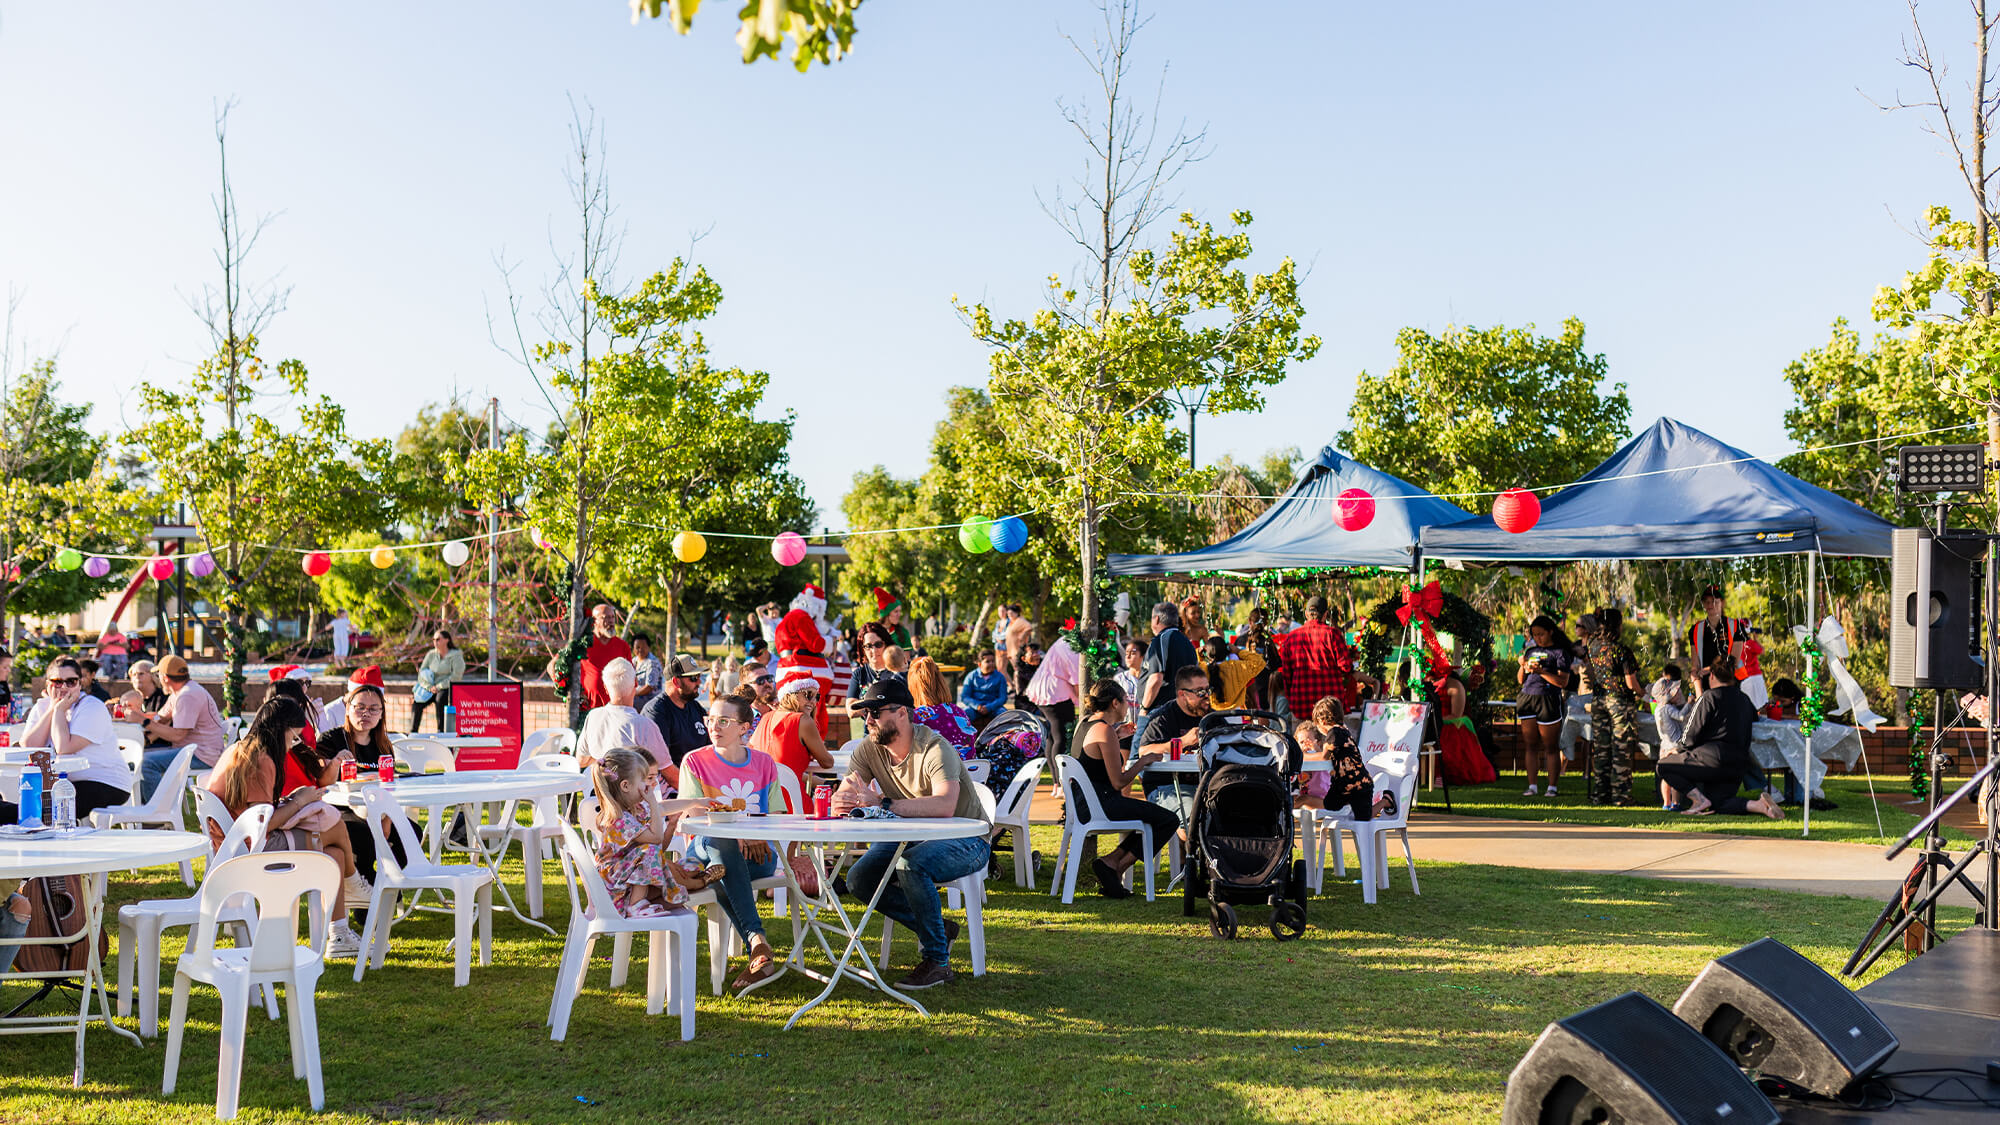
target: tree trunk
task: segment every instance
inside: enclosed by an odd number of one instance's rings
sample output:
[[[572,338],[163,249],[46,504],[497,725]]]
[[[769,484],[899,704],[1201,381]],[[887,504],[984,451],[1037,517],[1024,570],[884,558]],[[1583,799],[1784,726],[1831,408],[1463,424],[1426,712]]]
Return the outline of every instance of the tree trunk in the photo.
[[[983,600],[978,614],[971,627],[971,632],[975,640],[974,654],[978,653],[977,639],[984,634],[987,619],[994,604],[994,599],[990,595]]]

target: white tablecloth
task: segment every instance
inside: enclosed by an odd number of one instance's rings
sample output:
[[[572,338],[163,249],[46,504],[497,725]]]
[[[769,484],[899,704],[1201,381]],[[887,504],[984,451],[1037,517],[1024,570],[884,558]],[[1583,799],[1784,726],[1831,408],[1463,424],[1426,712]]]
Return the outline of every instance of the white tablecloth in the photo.
[[[1803,782],[1807,777],[1806,746],[1797,720],[1758,720],[1753,725],[1750,751],[1753,760],[1766,770],[1790,769]],[[1826,772],[1824,762],[1840,761],[1845,769],[1852,770],[1864,751],[1858,729],[1834,722],[1823,722],[1813,735],[1810,794],[1823,797],[1821,784]],[[1592,738],[1588,695],[1571,696],[1560,742],[1566,759],[1571,757],[1575,742]],[[1656,721],[1651,711],[1640,712],[1640,738],[1649,755],[1657,759],[1660,750]]]

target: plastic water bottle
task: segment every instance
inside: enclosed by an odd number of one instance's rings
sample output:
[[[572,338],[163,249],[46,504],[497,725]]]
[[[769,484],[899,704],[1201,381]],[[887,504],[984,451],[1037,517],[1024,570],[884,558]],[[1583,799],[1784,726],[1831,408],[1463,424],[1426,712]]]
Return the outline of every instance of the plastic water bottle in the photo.
[[[65,771],[59,775],[51,791],[50,807],[52,826],[59,830],[70,830],[76,828],[76,792],[74,786],[69,780]]]
[[[43,797],[42,776],[39,770],[31,766],[22,773],[18,800],[19,824],[24,827],[40,829],[43,825]]]
[[[457,711],[456,706],[448,703],[444,709],[444,726],[447,734],[457,735]]]

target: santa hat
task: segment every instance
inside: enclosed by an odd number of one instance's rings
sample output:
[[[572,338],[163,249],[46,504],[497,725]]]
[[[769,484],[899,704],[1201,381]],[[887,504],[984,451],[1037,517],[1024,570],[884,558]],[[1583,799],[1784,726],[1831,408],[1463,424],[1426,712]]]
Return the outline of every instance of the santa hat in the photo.
[[[802,651],[817,654],[824,651],[825,640],[812,616],[804,608],[794,608],[786,614],[773,631],[774,646],[782,653]]]
[[[880,587],[875,587],[872,592],[876,602],[878,618],[885,618],[894,610],[902,605],[902,599],[893,595],[885,589]]]
[[[818,679],[802,667],[792,667],[785,670],[777,681],[776,697],[781,699],[790,694],[820,687]]]
[[[803,610],[808,616],[816,621],[824,618],[828,603],[826,593],[820,586],[808,583],[791,602],[789,608],[793,610]]]
[[[284,664],[272,667],[268,673],[269,682],[275,683],[291,677],[291,673],[299,669],[297,665]]]
[[[349,685],[354,687],[363,686],[372,686],[379,689],[384,687],[384,683],[382,671],[379,665],[369,665],[356,668],[349,676]]]

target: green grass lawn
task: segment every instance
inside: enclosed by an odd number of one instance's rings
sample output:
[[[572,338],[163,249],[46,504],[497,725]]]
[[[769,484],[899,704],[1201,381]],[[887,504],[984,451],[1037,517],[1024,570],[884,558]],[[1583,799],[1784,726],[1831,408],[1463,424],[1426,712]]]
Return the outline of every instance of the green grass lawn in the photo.
[[[1802,810],[1788,805],[1784,822],[1758,816],[1689,816],[1663,811],[1656,800],[1647,800],[1653,780],[1651,773],[1634,773],[1634,794],[1642,803],[1630,808],[1591,806],[1585,802],[1586,777],[1573,770],[1562,777],[1558,798],[1524,797],[1525,773],[1503,773],[1489,785],[1453,787],[1450,794],[1453,813],[1564,823],[1652,828],[1688,832],[1800,838]],[[1887,800],[1881,804],[1881,833],[1877,827],[1866,775],[1843,775],[1826,778],[1822,789],[1840,808],[1811,813],[1811,838],[1821,840],[1864,843],[1884,843],[1898,839],[1920,819]],[[1873,777],[1874,793],[1885,798],[1908,795],[1908,778],[1883,775]],[[1419,791],[1418,803],[1425,808],[1443,810],[1443,790]],[[1947,828],[1946,840],[1957,845],[1970,841],[1965,833]]]
[[[332,964],[317,993],[328,1122],[388,1121],[1150,1121],[1412,1122],[1494,1120],[1507,1074],[1547,1022],[1631,988],[1670,1004],[1709,959],[1769,933],[1831,968],[1841,963],[1879,907],[1863,900],[1490,867],[1426,864],[1419,898],[1401,880],[1370,909],[1348,883],[1315,900],[1306,938],[1280,945],[1259,924],[1230,944],[1211,938],[1204,918],[1183,919],[1178,899],[1060,902],[997,882],[986,910],[990,973],[960,979],[924,995],[932,1020],[848,984],[789,1033],[782,1023],[819,986],[789,977],[744,1000],[700,996],[696,1040],[680,1043],[677,1018],[645,1016],[642,965],[626,990],[609,994],[601,961],[575,1008],[566,1043],[550,1043],[544,1024],[560,944],[503,915],[495,923],[495,964],[474,969],[467,989],[450,987],[448,916],[428,916],[398,926],[388,966],[355,986],[349,961]],[[71,1089],[69,1037],[10,1037],[0,1072],[0,1121],[199,1122],[212,1120],[218,1010],[214,992],[194,989],[179,1093],[159,1094],[164,1038],[139,1049],[99,1028],[88,1035],[87,1086]],[[251,1015],[240,1120],[292,1121],[308,1117],[304,1083],[291,1080],[284,1025]],[[168,879],[114,876],[114,900],[182,892]],[[903,934],[896,962],[906,968],[915,948]],[[550,904],[567,918],[559,882]],[[1267,912],[1245,908],[1246,923],[1261,923]]]

